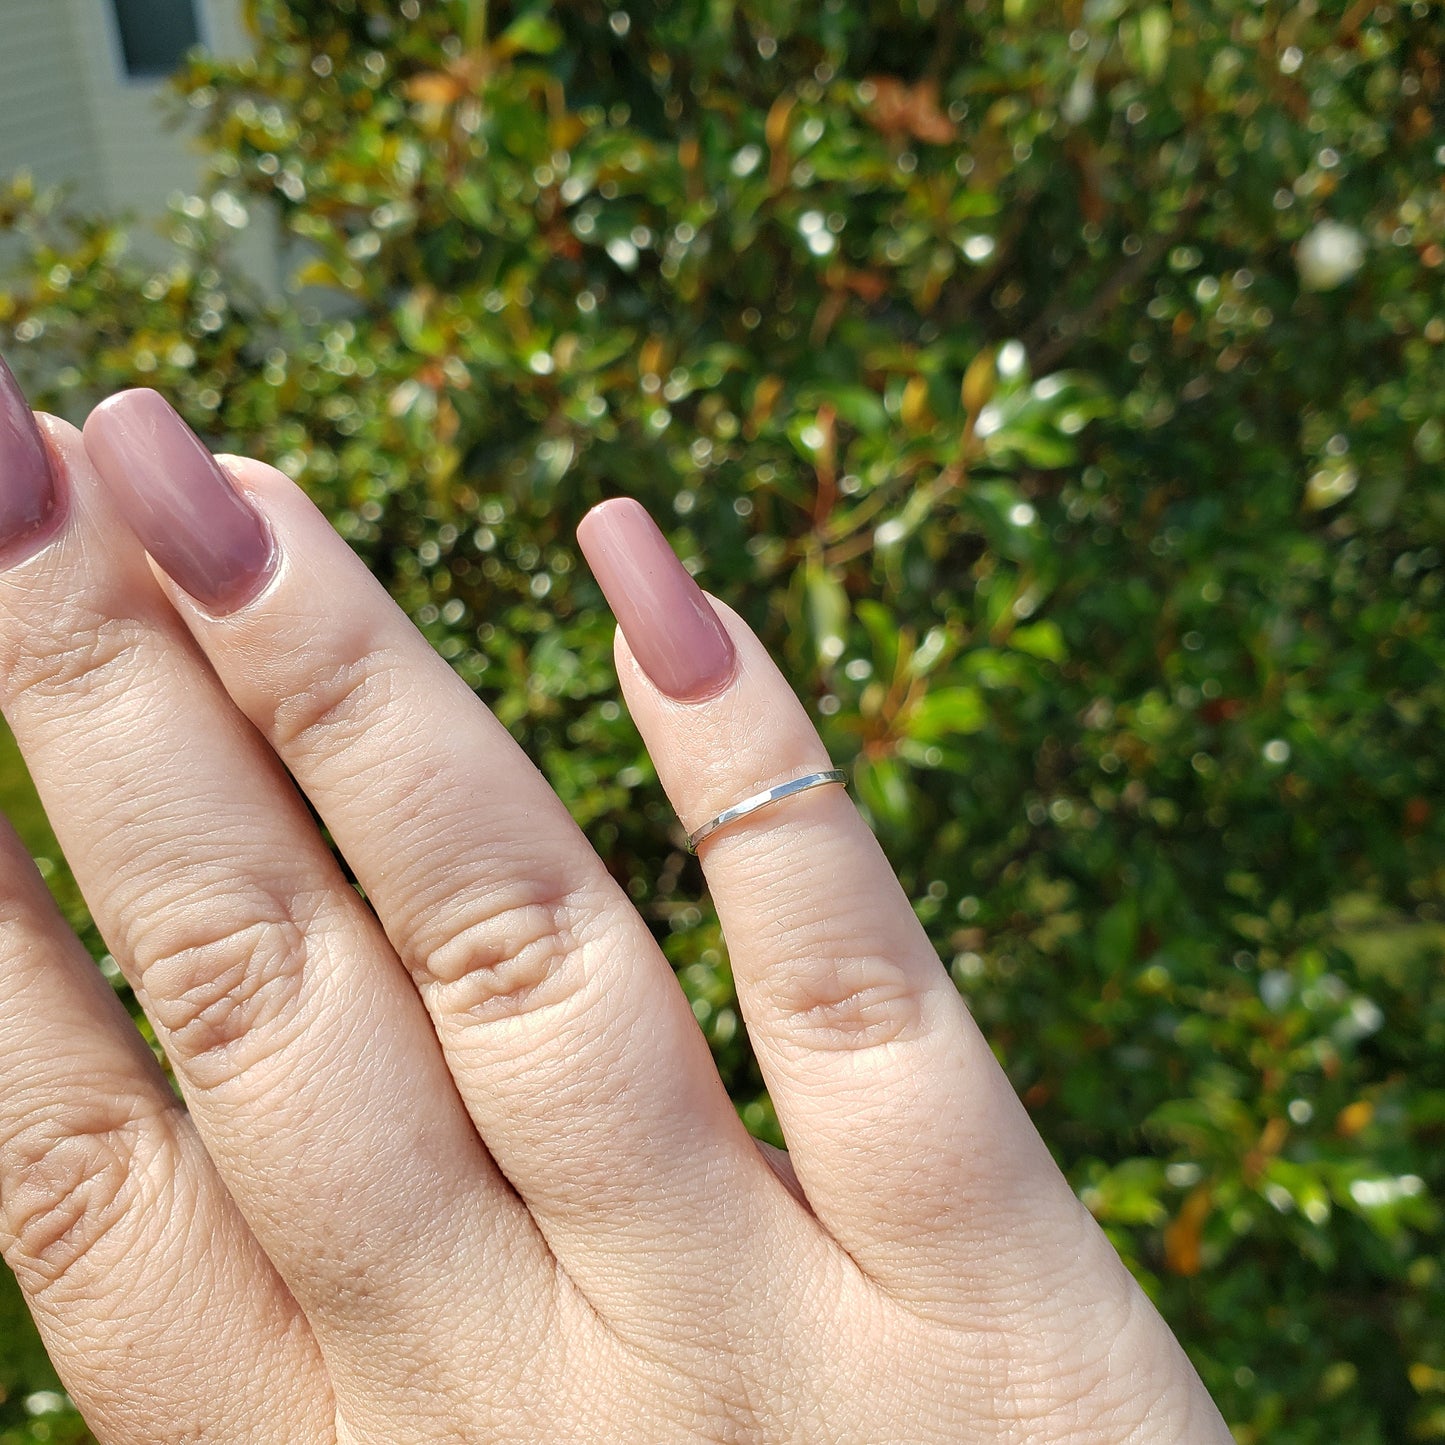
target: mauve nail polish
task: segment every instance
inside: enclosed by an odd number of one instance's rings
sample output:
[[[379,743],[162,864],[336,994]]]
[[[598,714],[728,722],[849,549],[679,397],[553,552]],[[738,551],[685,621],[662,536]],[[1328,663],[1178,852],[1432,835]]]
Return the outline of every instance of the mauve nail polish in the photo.
[[[262,520],[240,495],[206,448],[163,397],[146,388],[115,395],[95,408],[83,429],[88,453],[142,544],[161,568],[206,609],[221,616],[251,601],[269,578],[276,562],[273,538]]]
[[[0,563],[16,559],[29,543],[41,536],[58,511],[57,487],[51,470],[48,452],[26,399],[8,365],[0,357]]]
[[[636,659],[653,683],[666,695],[681,701],[699,700],[721,689],[736,668],[736,655],[730,638],[715,612],[644,508],[632,499],[623,498],[606,501],[590,511],[578,527],[578,541]]]

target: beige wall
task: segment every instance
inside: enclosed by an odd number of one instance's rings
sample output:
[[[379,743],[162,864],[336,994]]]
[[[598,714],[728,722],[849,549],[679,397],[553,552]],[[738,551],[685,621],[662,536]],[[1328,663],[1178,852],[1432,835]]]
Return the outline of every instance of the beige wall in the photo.
[[[170,126],[162,81],[133,81],[125,75],[111,0],[0,0],[0,175],[27,166],[45,183],[69,181],[82,204],[137,217],[136,243],[150,252],[163,248],[155,225],[174,193],[195,191],[201,176],[200,156],[187,134]],[[196,0],[203,42],[218,55],[240,55],[249,44],[241,19],[241,0]],[[275,239],[268,215],[260,215],[239,241],[239,257],[256,278],[275,284]]]
[[[125,208],[149,215],[163,214],[168,196],[174,191],[193,189],[199,172],[196,153],[184,134],[167,127],[163,81],[131,81],[125,75],[110,0],[34,0],[68,8],[79,47],[80,72],[91,103],[104,199],[111,208]],[[219,54],[234,53],[242,47],[235,5],[224,0],[197,0],[203,41]]]
[[[88,201],[100,201],[99,158],[95,146],[95,124],[90,95],[79,74],[77,37],[72,27],[72,0],[0,0],[0,139],[0,177],[29,168],[44,185],[71,181]]]

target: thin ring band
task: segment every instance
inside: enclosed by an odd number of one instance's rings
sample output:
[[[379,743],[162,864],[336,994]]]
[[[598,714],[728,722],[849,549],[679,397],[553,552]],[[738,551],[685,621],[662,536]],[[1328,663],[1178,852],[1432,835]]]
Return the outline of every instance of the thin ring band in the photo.
[[[846,784],[846,772],[841,769],[831,769],[802,776],[749,797],[717,815],[689,835],[685,844],[689,852],[696,853],[699,845],[719,829],[774,803],[814,788],[829,784]]]

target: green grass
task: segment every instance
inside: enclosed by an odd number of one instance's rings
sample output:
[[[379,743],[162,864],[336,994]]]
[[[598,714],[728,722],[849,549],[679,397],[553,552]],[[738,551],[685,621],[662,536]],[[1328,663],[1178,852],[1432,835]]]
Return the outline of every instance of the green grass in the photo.
[[[64,860],[14,740],[8,729],[0,721],[0,812],[6,816],[38,863],[71,926],[83,932],[88,924],[88,914],[79,891]]]
[[[16,1445],[20,1442],[46,1438],[44,1433],[34,1433],[41,1421],[27,1412],[25,1400],[37,1392],[60,1390],[59,1382],[48,1360],[13,1278],[8,1270],[0,1269],[0,1445]],[[55,1417],[45,1417],[45,1425],[53,1424]]]
[[[77,1415],[70,1411],[32,1415],[25,1402],[39,1393],[61,1390],[14,1279],[8,1270],[0,1266],[0,1445],[28,1445],[32,1442],[82,1442],[90,1439]],[[0,806],[42,869],[67,918],[77,927],[87,932],[88,913],[59,849],[12,736],[0,722]]]

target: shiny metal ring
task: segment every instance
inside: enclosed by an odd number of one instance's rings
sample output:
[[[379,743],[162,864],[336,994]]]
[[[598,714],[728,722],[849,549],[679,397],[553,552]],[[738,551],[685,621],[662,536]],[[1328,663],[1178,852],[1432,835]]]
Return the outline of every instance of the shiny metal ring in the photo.
[[[714,817],[689,835],[686,844],[689,852],[696,853],[698,846],[719,829],[774,803],[811,789],[828,784],[846,784],[846,773],[841,768],[807,774],[747,798]]]

